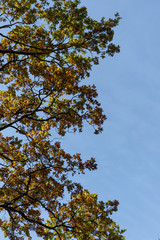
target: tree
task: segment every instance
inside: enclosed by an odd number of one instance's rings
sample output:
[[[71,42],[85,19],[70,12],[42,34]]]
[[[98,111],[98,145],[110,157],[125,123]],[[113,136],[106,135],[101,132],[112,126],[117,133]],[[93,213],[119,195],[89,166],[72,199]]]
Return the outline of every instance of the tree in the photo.
[[[0,50],[0,82],[1,86],[0,99],[0,177],[1,184],[0,193],[0,211],[9,214],[4,218],[4,214],[0,215],[0,226],[6,236],[10,239],[23,239],[27,236],[31,240],[31,232],[35,231],[42,239],[65,239],[75,237],[79,239],[98,239],[119,240],[123,239],[123,233],[109,216],[117,209],[118,201],[99,202],[96,195],[92,195],[79,184],[75,182],[73,177],[76,173],[84,174],[86,170],[94,170],[98,167],[94,158],[84,161],[79,154],[70,155],[61,148],[61,144],[53,137],[58,135],[62,137],[69,132],[82,131],[84,122],[88,122],[94,129],[94,134],[99,134],[102,130],[102,124],[106,118],[100,105],[96,98],[97,94],[96,86],[83,84],[83,79],[88,77],[93,65],[99,63],[99,57],[112,56],[119,51],[119,46],[115,46],[112,42],[114,33],[113,27],[117,26],[120,18],[117,13],[114,18],[107,21],[103,18],[99,22],[90,18],[85,7],[80,7],[80,0],[1,0],[0,7],[1,35]],[[64,196],[69,199],[66,204],[64,200]],[[46,214],[51,220],[46,221]]]
[[[112,212],[117,210],[118,201],[109,201],[105,203],[102,201],[98,203],[97,194],[91,194],[87,191],[89,190],[85,190],[78,195],[79,196],[74,196],[67,206],[61,210],[65,217],[68,221],[71,226],[76,226],[72,230],[61,227],[61,226],[57,228],[59,235],[56,239],[57,234],[56,232],[52,234],[48,239],[50,240],[57,239],[69,240],[74,239],[80,240],[89,239],[103,239],[103,240],[107,239],[120,240],[125,238],[120,234],[124,234],[124,230],[120,230],[118,225],[112,220],[111,220],[109,216]],[[52,217],[47,223],[48,226],[54,226],[58,223],[56,217]]]

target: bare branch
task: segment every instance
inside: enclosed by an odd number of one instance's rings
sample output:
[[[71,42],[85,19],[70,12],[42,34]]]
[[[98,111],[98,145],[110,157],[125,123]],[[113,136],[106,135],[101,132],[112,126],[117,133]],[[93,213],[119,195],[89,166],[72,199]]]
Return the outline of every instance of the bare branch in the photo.
[[[7,28],[9,28],[17,24],[22,24],[22,22],[15,22],[15,23],[3,25],[4,26],[0,26],[0,29]]]

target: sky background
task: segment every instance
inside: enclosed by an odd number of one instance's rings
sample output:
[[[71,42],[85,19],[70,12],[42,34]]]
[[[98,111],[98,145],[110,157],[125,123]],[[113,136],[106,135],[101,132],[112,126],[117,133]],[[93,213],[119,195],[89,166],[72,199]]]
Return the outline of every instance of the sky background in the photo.
[[[84,160],[91,157],[95,157],[99,166],[97,171],[80,176],[78,180],[83,184],[84,188],[88,188],[91,193],[98,193],[99,199],[105,201],[117,199],[120,203],[118,212],[112,216],[122,228],[127,228],[126,236],[126,240],[158,240],[160,237],[160,137],[160,70],[159,66],[160,50],[159,46],[160,36],[160,0],[82,0],[82,4],[88,8],[88,12],[90,16],[98,20],[102,17],[113,18],[115,13],[118,12],[122,18],[118,27],[115,28],[115,43],[119,44],[121,48],[121,52],[113,57],[108,57],[99,63],[100,65],[94,67],[90,78],[87,80],[89,84],[96,84],[99,94],[99,100],[102,104],[104,111],[108,118],[104,125],[104,132],[98,136],[93,134],[93,128],[86,126],[83,133],[79,134],[68,134],[62,140],[62,146],[71,153],[81,153]]]
[[[113,217],[122,228],[127,228],[126,236],[126,240],[158,240],[160,237],[160,137],[160,70],[159,66],[160,54],[160,49],[159,45],[160,37],[160,1],[138,0],[82,0],[82,4],[88,8],[89,15],[97,20],[103,17],[110,18],[114,18],[114,13],[118,12],[122,18],[118,27],[115,28],[115,43],[119,44],[121,48],[121,52],[112,58],[108,57],[101,62],[99,66],[95,66],[88,81],[96,84],[99,94],[99,99],[108,118],[104,125],[104,133],[98,136],[93,134],[92,128],[86,127],[82,134],[68,135],[63,140],[63,145],[71,152],[81,152],[84,159],[92,156],[96,157],[99,166],[98,170],[80,177],[79,181],[93,193],[98,193],[99,199],[104,201],[116,199],[120,201],[119,210]]]

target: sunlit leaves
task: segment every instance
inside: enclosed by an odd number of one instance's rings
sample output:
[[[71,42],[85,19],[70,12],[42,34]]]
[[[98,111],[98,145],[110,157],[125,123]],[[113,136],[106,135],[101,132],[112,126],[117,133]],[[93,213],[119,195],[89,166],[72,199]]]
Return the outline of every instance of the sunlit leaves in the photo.
[[[0,51],[0,82],[1,86],[0,97],[0,177],[1,184],[0,193],[0,211],[8,213],[7,220],[0,217],[0,226],[6,236],[10,239],[25,239],[26,235],[31,240],[31,232],[34,231],[46,240],[48,236],[58,239],[70,239],[74,236],[78,239],[93,239],[97,237],[106,239],[109,233],[109,239],[123,240],[122,233],[108,215],[117,209],[117,202],[101,203],[97,201],[97,196],[83,190],[82,186],[74,181],[74,174],[84,174],[86,170],[94,170],[98,167],[94,158],[84,161],[79,153],[71,154],[64,150],[59,140],[70,132],[74,133],[83,131],[85,122],[93,127],[95,135],[103,131],[102,126],[106,118],[100,104],[97,99],[98,94],[95,86],[83,82],[85,78],[89,77],[93,66],[99,64],[99,57],[103,58],[107,55],[113,56],[119,50],[119,46],[115,46],[112,41],[114,33],[113,28],[118,25],[120,18],[118,14],[114,18],[107,21],[103,18],[99,22],[89,17],[85,7],[80,7],[80,0],[1,0],[0,7],[1,16]],[[47,223],[44,218],[44,213],[49,215],[51,221]],[[69,202],[65,204],[65,199],[69,199]],[[109,213],[105,211],[110,207]]]
[[[101,201],[99,202],[96,194],[90,194],[86,189],[77,196],[72,196],[71,201],[67,205],[63,205],[59,210],[61,212],[63,220],[69,223],[72,228],[64,229],[61,225],[58,229],[59,235],[63,240],[70,239],[76,239],[78,240],[89,239],[91,240],[98,239],[123,240],[124,238],[123,234],[125,230],[120,230],[118,225],[112,220],[111,220],[110,216],[113,212],[117,210],[118,201],[112,201],[114,202],[109,201],[105,203]],[[47,226],[54,226],[58,220],[54,217],[51,217],[50,220],[47,220]],[[56,233],[49,235],[49,239],[52,240],[56,238]],[[50,232],[47,229],[46,233]]]

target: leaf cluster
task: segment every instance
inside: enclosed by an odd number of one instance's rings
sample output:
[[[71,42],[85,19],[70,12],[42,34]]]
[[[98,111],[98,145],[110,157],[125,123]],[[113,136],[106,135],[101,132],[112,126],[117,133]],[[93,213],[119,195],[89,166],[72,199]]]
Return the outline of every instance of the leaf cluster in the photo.
[[[112,56],[119,51],[119,46],[115,46],[112,41],[114,33],[113,28],[118,25],[120,18],[117,14],[114,19],[96,21],[89,17],[85,7],[80,7],[80,0],[1,0],[0,9],[1,32],[0,37],[0,83],[1,87],[0,96],[0,177],[1,184],[0,193],[0,211],[9,214],[6,219],[0,218],[0,226],[6,236],[10,239],[23,239],[27,236],[31,240],[31,232],[35,231],[37,235],[47,239],[52,236],[62,239],[61,234],[65,232],[66,238],[88,239],[96,237],[100,240],[110,235],[109,239],[123,239],[122,233],[108,215],[117,209],[117,202],[97,203],[97,197],[84,190],[79,183],[73,181],[75,173],[84,174],[86,170],[94,170],[98,167],[94,158],[83,161],[79,153],[71,155],[64,150],[54,136],[64,137],[68,132],[82,132],[85,121],[94,128],[95,135],[103,131],[102,125],[106,117],[97,98],[98,94],[95,85],[83,84],[83,80],[89,76],[92,66],[99,63],[99,57]],[[43,216],[44,212],[49,215],[52,223],[46,222]],[[64,204],[64,196],[70,198],[69,203]]]

